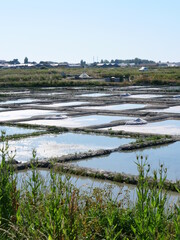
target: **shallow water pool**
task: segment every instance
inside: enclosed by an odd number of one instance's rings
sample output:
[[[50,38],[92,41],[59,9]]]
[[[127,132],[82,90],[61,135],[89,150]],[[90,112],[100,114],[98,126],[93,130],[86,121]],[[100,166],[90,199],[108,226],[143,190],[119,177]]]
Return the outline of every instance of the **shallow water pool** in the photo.
[[[83,177],[79,176],[64,174],[60,173],[61,179],[68,184],[68,183],[73,185],[74,186],[79,189],[81,195],[81,193],[92,194],[93,190],[98,188],[101,191],[108,193],[108,196],[113,199],[119,201],[121,201],[121,203],[125,207],[132,206],[135,202],[137,198],[136,187],[137,186],[123,183],[117,183],[105,180],[100,180],[87,177]],[[23,187],[23,182],[27,180],[31,175],[32,177],[32,171],[28,170],[29,171],[24,171],[18,172],[17,178],[18,182],[17,188]],[[170,204],[176,203],[180,197],[180,194],[179,194],[175,192],[168,191],[167,198],[167,206]],[[48,170],[38,170],[41,175],[44,181],[46,186],[49,186],[50,180],[50,171]],[[57,175],[58,177],[58,172]]]
[[[70,177],[70,178],[68,181],[80,190],[80,192],[84,192],[89,193],[93,191],[93,189],[98,188],[102,190],[108,192],[106,191],[112,190],[112,197],[115,198],[118,196],[118,200],[121,200],[125,198],[125,196],[131,198],[129,199],[133,202],[135,198],[134,198],[136,194],[136,187],[133,185],[128,184],[113,183],[109,181],[101,180],[85,177],[78,176],[72,175],[71,177],[69,176],[71,175],[59,174],[61,175],[61,179],[65,181],[66,180]],[[28,179],[28,177],[32,175],[32,172],[30,170],[26,171],[18,172],[18,187],[20,187],[21,186],[23,181]],[[45,185],[49,186],[50,178],[50,171],[48,170],[39,170],[39,172],[45,181]]]
[[[52,126],[71,127],[71,128],[82,127],[86,127],[96,125],[107,124],[113,121],[126,120],[124,121],[133,119],[135,118],[123,116],[115,116],[97,115],[90,115],[88,116],[78,117],[70,118],[70,117],[65,119],[59,120],[44,120],[28,121],[25,123],[30,124],[34,124]]]
[[[0,121],[5,121],[16,120],[28,118],[34,117],[40,115],[59,114],[57,112],[53,111],[45,110],[31,109],[28,109],[24,110],[19,110],[0,112]]]
[[[141,104],[119,104],[117,105],[113,105],[101,106],[87,107],[89,106],[85,107],[79,107],[80,110],[80,108],[83,109],[89,109],[104,110],[127,110],[139,108],[143,108],[147,105]]]
[[[39,99],[19,99],[15,100],[12,100],[1,102],[0,101],[0,105],[8,104],[12,104],[25,103],[30,103],[35,101],[39,101]]]
[[[69,102],[55,103],[43,105],[41,104],[36,105],[36,106],[49,107],[62,107],[71,106],[75,106],[80,105],[87,104],[87,102],[83,102],[79,101],[80,102]]]
[[[151,109],[153,110],[149,109],[151,110],[147,110],[145,111],[154,112],[158,112],[171,113],[175,113],[180,114],[180,106],[172,106],[174,107],[170,107],[165,109]]]
[[[0,126],[0,134],[1,132],[1,131],[5,131],[6,135],[22,134],[26,134],[31,133],[38,131],[38,130],[33,129],[29,129],[17,127],[9,126]]]
[[[145,99],[154,98],[163,97],[163,95],[153,94],[137,94],[135,95],[131,95],[126,97],[129,98],[140,98]]]
[[[38,158],[42,159],[47,158],[55,157],[59,157],[63,155],[79,153],[80,152],[86,152],[90,150],[107,149],[111,149],[119,147],[121,145],[129,143],[135,140],[134,139],[113,137],[101,136],[84,134],[72,133],[65,133],[61,134],[53,134],[27,138],[16,141],[9,141],[10,150],[16,150],[16,159],[20,161],[29,161],[32,156],[32,150],[36,148]]]
[[[109,96],[112,94],[102,93],[88,93],[90,94],[86,93],[88,94],[83,94],[78,96],[85,97],[98,97]]]
[[[148,163],[151,165],[151,169],[159,169],[160,164],[164,164],[168,171],[167,174],[169,180],[180,180],[180,145],[180,141],[175,143],[164,146],[135,151],[129,152],[119,152],[113,153],[107,156],[94,158],[77,162],[76,163],[78,166],[104,170],[129,174],[138,175],[137,167],[135,163],[137,155],[141,155],[145,157],[147,156],[148,158]]]
[[[121,125],[110,128],[114,131],[121,131],[123,130],[129,132],[147,133],[155,134],[159,134],[176,135],[180,135],[180,120],[167,120],[163,121],[151,123],[150,123],[143,125]],[[109,128],[104,128],[107,129]]]

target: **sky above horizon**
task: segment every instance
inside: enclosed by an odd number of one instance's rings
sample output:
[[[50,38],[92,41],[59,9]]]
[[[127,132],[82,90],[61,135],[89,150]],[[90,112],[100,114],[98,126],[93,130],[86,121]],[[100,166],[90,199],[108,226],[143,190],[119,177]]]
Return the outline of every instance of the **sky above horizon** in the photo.
[[[66,61],[76,63],[82,59],[88,62],[93,62],[93,56],[95,61],[103,59],[132,59],[136,57],[146,59],[157,61],[173,61],[180,62],[180,13],[180,0],[152,0],[150,1],[140,0],[52,0],[0,0],[0,60],[10,60],[16,58],[23,62],[26,55],[30,61],[35,61],[46,60],[62,62]]]

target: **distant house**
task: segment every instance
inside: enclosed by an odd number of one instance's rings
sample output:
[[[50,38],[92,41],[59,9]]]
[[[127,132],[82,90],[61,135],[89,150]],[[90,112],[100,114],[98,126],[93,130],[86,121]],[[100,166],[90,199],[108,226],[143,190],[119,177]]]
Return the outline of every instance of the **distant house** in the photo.
[[[120,67],[120,65],[116,63],[99,63],[98,62],[97,67],[103,68],[107,68]]]
[[[142,67],[138,70],[142,72],[148,71],[148,68],[146,67]]]
[[[104,63],[97,63],[97,65],[95,66],[103,68],[107,67],[108,66]]]
[[[90,78],[86,73],[82,73],[79,77],[81,79],[89,79]]]
[[[104,81],[109,82],[121,82],[124,80],[119,77],[109,77],[104,79],[106,80]]]
[[[68,67],[71,68],[81,68],[82,67],[81,64],[68,64]]]
[[[167,63],[168,67],[177,67],[179,66],[175,63],[168,63],[168,65]]]
[[[126,63],[121,63],[117,65],[119,65],[119,67],[127,67],[129,65]]]
[[[161,67],[167,67],[169,65],[167,63],[159,62],[158,61],[158,66]]]
[[[58,63],[58,67],[69,67],[69,64],[66,62],[60,62],[62,63]]]
[[[7,68],[8,64],[5,60],[0,60],[0,68]]]
[[[0,64],[5,64],[7,62],[4,60],[0,60]]]

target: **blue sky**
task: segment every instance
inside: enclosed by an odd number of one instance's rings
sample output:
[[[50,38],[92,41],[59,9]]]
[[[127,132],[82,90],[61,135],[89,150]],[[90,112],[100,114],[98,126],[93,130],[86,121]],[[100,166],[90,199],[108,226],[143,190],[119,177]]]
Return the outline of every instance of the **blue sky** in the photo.
[[[82,59],[88,62],[92,62],[94,56],[95,60],[108,59],[126,59],[138,57],[158,61],[180,61],[180,0],[81,0],[0,0],[0,59],[4,59],[8,60],[16,58],[23,62],[25,55],[32,61],[48,60],[61,61],[78,62]]]

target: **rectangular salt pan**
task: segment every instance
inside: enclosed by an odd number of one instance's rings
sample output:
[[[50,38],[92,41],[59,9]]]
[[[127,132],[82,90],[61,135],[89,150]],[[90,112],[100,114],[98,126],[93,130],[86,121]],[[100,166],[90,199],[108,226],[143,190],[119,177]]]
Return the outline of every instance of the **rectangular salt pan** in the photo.
[[[113,153],[107,156],[94,158],[80,161],[76,162],[77,165],[81,167],[85,167],[109,171],[129,174],[134,175],[138,175],[137,167],[135,163],[137,156],[142,156],[147,157],[147,161],[151,166],[151,174],[152,176],[153,169],[159,169],[160,164],[164,164],[168,171],[167,174],[169,180],[180,180],[180,163],[179,159],[180,147],[180,142],[178,142],[165,146],[151,148],[143,150],[140,150],[128,152],[123,152]]]
[[[37,99],[19,99],[15,100],[11,100],[3,102],[0,102],[0,105],[11,104],[15,104],[26,103],[30,103],[36,101],[40,101]]]
[[[163,95],[151,94],[139,94],[135,95],[131,95],[126,97],[129,98],[137,98],[148,99],[151,98],[149,99],[154,98],[163,97]]]
[[[100,93],[88,93],[90,94],[85,94],[79,95],[82,97],[98,97],[109,96],[112,94]]]
[[[180,114],[180,106],[172,106],[174,107],[170,107],[165,109],[153,109],[147,110],[149,109],[145,110],[144,111],[150,112],[154,112],[169,113],[175,113]]]
[[[131,185],[129,184],[112,182],[104,180],[90,178],[88,177],[74,176],[73,174],[68,182],[73,185],[80,190],[80,194],[86,192],[86,193],[90,193],[96,188],[100,189],[102,191],[112,191],[112,198],[117,201],[121,201],[124,200],[126,201],[122,203],[127,205],[128,208],[130,203],[134,204],[135,200],[137,199],[137,195],[136,193],[137,189],[135,185]],[[27,180],[29,176],[32,176],[32,171],[28,170],[29,171],[18,172],[17,176],[18,184],[17,189],[21,186],[22,181]],[[41,175],[45,182],[46,186],[49,186],[50,180],[50,171],[46,170],[39,170],[40,175]],[[178,193],[174,192],[168,192],[168,204],[171,203],[177,203],[179,195]],[[62,175],[62,172],[61,174],[62,180],[66,179],[67,175]],[[130,200],[130,202],[128,201],[127,203],[126,199]],[[57,172],[57,176],[58,178],[58,174]],[[68,178],[69,180],[69,176],[68,174]]]
[[[118,147],[121,145],[129,143],[135,140],[131,139],[125,138],[110,137],[91,135],[85,134],[66,133],[62,134],[57,134],[59,135],[54,134],[28,138],[16,141],[9,141],[10,150],[16,150],[16,159],[20,161],[29,161],[32,156],[32,149],[36,149],[37,153],[37,157],[40,159],[49,158],[54,157],[52,158],[63,156],[61,155],[73,154],[81,152],[87,152],[91,150],[106,149],[113,149]]]
[[[4,112],[0,112],[0,121],[4,121],[17,120],[22,119],[29,118],[40,115],[57,114],[57,112],[53,112],[48,110],[43,110],[31,109],[27,109],[25,110],[9,111]]]
[[[144,133],[159,134],[176,135],[180,135],[180,120],[165,120],[167,121],[162,121],[158,122],[150,123],[143,125],[121,125],[110,128],[114,131],[122,131],[133,132]],[[105,128],[106,130],[109,128]]]
[[[60,120],[44,120],[28,121],[25,123],[30,124],[34,124],[52,126],[71,127],[71,128],[80,127],[86,127],[96,125],[107,124],[113,121],[124,120],[124,121],[129,120],[134,118],[123,116],[115,116],[97,115],[89,115],[91,116],[76,117],[72,118],[68,118]]]
[[[127,110],[140,108],[144,108],[146,106],[143,104],[119,104],[117,105],[113,105],[99,106],[83,107],[79,107],[80,110],[80,108],[83,109],[88,109],[103,110]]]
[[[17,127],[7,126],[0,126],[0,134],[2,130],[4,133],[5,131],[5,135],[9,135],[20,134],[27,134],[32,133],[38,131],[38,130],[33,129],[29,129]]]
[[[55,103],[43,105],[42,104],[38,104],[38,106],[36,103],[36,106],[49,107],[49,108],[52,107],[62,107],[71,106],[75,106],[80,105],[87,104],[87,102],[63,102],[61,103]]]

